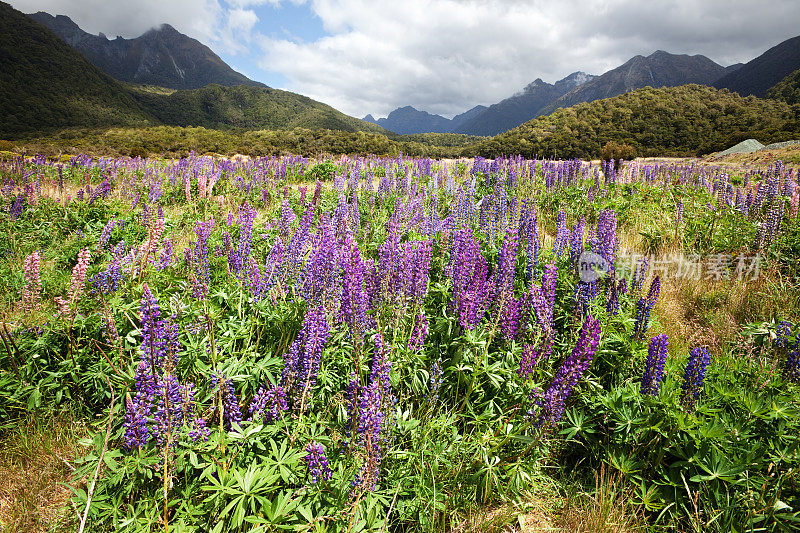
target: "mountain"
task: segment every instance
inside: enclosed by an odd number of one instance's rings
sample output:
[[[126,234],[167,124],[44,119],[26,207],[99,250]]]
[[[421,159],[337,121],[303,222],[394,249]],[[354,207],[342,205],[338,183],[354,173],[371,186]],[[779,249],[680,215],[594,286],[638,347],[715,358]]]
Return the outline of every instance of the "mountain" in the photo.
[[[463,124],[472,119],[478,115],[482,112],[488,108],[482,105],[478,105],[463,113],[459,114],[455,116],[451,120],[451,131],[455,131],[457,129]]]
[[[541,109],[566,93],[590,81],[596,77],[582,72],[576,72],[553,84],[546,83],[539,78],[526,86],[522,92],[493,105],[460,124],[453,131],[457,133],[488,136],[495,135],[515,127],[539,115]]]
[[[231,86],[244,84],[248,85],[265,86],[233,70],[209,48],[198,41],[179,32],[167,23],[156,29],[152,29],[140,36],[132,39],[117,38],[110,41],[104,34],[93,35],[84,31],[68,17],[63,15],[53,16],[43,11],[28,16],[46,26],[100,69],[115,79],[131,83],[151,85],[176,89],[196,89],[213,83],[221,85]]]
[[[199,89],[157,92],[148,92],[112,79],[44,26],[0,1],[0,137],[15,137],[39,130],[70,127],[138,126],[159,125],[200,126],[224,129],[236,128],[253,129],[322,128],[352,132],[363,131],[386,133],[382,128],[346,115],[325,104],[295,93],[251,85],[228,87],[212,84]]]
[[[734,72],[738,70],[743,66],[744,66],[744,63],[736,63],[725,67],[725,69],[726,73],[730,73]]]
[[[639,55],[635,56],[622,65],[603,74],[572,90],[542,109],[539,114],[545,115],[552,113],[556,108],[567,107],[584,102],[589,102],[622,94],[647,86],[655,88],[679,86],[689,84],[710,85],[726,74],[726,69],[703,55],[676,55],[659,50],[646,57]]]
[[[768,90],[767,97],[774,99],[781,100],[789,104],[800,104],[800,68],[785,77],[785,78]]]
[[[781,101],[741,97],[735,93],[697,84],[658,88],[647,87],[610,98],[558,109],[548,116],[541,116],[507,132],[464,149],[462,155],[492,157],[502,154],[520,154],[526,157],[591,158],[600,156],[607,143],[626,145],[636,156],[692,156],[718,151],[748,138],[756,138],[765,143],[796,139],[800,133],[800,115],[789,105]]]
[[[400,134],[441,133],[451,133],[457,127],[482,112],[487,107],[478,105],[465,112],[448,119],[440,115],[418,110],[411,106],[407,106],[395,109],[385,118],[375,119],[370,113],[361,120],[377,124],[390,131]]]
[[[137,97],[161,123],[176,126],[200,126],[217,129],[236,128],[252,130],[259,129],[291,129],[299,127],[314,129],[328,129],[352,132],[363,131],[386,133],[383,128],[344,114],[330,106],[299,94],[270,88],[244,85],[229,87],[214,84],[198,89],[174,92],[168,95],[141,92]]]
[[[385,118],[374,119],[371,115],[367,115],[364,119],[379,125],[388,130],[400,134],[433,133],[446,133],[452,130],[451,120],[441,116],[418,110],[410,106],[405,106],[394,110]]]
[[[45,27],[4,3],[0,4],[0,135],[7,136],[49,127],[81,126],[92,127],[112,124],[125,125],[143,125],[154,124],[156,120],[128,89],[105,74]]]
[[[764,98],[768,90],[792,72],[800,68],[800,35],[787,40],[773,47],[735,71],[726,75],[713,83],[714,87],[725,88],[738,93],[742,96],[752,95]]]

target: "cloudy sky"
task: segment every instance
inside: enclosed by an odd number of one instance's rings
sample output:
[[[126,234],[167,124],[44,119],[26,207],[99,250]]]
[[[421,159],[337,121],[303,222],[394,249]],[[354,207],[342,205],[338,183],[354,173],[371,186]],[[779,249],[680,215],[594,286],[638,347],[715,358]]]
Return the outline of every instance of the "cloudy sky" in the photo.
[[[479,104],[492,104],[516,92],[538,77],[551,83],[577,70],[598,75],[637,54],[648,55],[659,48],[674,53],[703,54],[723,65],[750,60],[775,44],[800,33],[800,13],[796,0],[669,0],[545,0],[166,0],[9,0],[14,7],[26,13],[38,11],[68,15],[87,32],[132,38],[163,22],[207,44],[237,71],[273,87],[294,91],[325,102],[353,116],[383,116],[396,107],[407,105],[449,117]]]

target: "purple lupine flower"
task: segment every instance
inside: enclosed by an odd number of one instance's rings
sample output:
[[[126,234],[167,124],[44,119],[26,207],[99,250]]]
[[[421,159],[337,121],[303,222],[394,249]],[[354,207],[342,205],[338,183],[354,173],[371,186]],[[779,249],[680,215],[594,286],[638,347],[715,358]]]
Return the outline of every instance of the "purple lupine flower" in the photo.
[[[641,340],[646,332],[649,325],[650,312],[652,308],[648,305],[646,300],[644,297],[640,297],[637,301],[636,306],[636,317],[632,337],[634,339]]]
[[[780,321],[776,329],[776,335],[775,346],[780,349],[785,348],[789,345],[792,333],[793,323],[786,321]]]
[[[256,300],[264,297],[269,290],[278,282],[281,276],[281,269],[285,259],[285,247],[278,236],[276,241],[267,257],[263,274],[258,266],[253,266],[255,261],[251,258],[250,281],[248,286]]]
[[[585,223],[585,218],[582,216],[572,229],[570,233],[570,257],[573,264],[576,264],[580,255],[583,251],[583,238]]]
[[[339,310],[340,320],[348,325],[353,339],[360,344],[368,325],[367,320],[367,313],[369,306],[369,297],[365,283],[369,270],[367,263],[362,260],[357,244],[348,236],[343,246],[341,254],[339,258],[342,272],[342,285],[341,304]]]
[[[634,325],[633,338],[642,340],[649,326],[650,315],[659,295],[660,289],[660,276],[655,276],[651,283],[647,297],[640,297],[637,302],[636,316],[636,320]]]
[[[309,310],[305,318],[299,334],[284,357],[285,365],[282,373],[281,384],[288,392],[296,388],[299,393],[298,400],[305,396],[307,389],[315,385],[323,349],[330,335],[329,326],[325,312],[322,307],[316,307]]]
[[[375,351],[373,355],[369,380],[366,386],[359,387],[357,379],[354,375],[348,390],[350,410],[350,421],[348,425],[348,432],[353,428],[350,445],[355,448],[362,459],[362,464],[353,483],[355,490],[372,491],[376,488],[379,475],[379,470],[383,454],[384,432],[387,422],[385,411],[391,406],[391,385],[389,379],[391,364],[389,357],[389,350],[379,332],[375,337]]]
[[[158,270],[162,271],[167,269],[171,265],[173,257],[173,243],[171,239],[164,239],[164,245],[160,253],[159,257]]]
[[[527,305],[536,321],[536,326],[548,337],[552,335],[553,323],[552,317],[553,311],[550,307],[548,299],[543,293],[541,288],[536,285],[532,285],[527,297]]]
[[[99,292],[105,295],[111,294],[117,291],[121,284],[123,277],[121,262],[124,252],[118,254],[115,249],[114,255],[106,270],[100,272],[88,280],[95,286],[92,292]],[[120,243],[124,246],[124,241]]]
[[[157,392],[153,420],[154,424],[151,428],[158,444],[163,446],[167,439],[168,435],[173,434],[184,424],[184,388],[179,382],[176,376],[171,373],[167,373],[157,379]]]
[[[160,368],[163,364],[166,352],[165,331],[166,321],[161,318],[161,311],[157,300],[153,295],[146,281],[143,285],[143,293],[140,308],[140,314],[142,338],[141,348],[142,350],[142,360],[148,363],[152,370],[154,376],[156,372],[156,368]]]
[[[280,231],[282,242],[289,242],[284,253],[285,258],[282,267],[280,279],[284,281],[294,280],[298,278],[310,238],[310,229],[314,216],[314,210],[313,206],[309,206],[304,213],[301,219],[298,227],[290,239],[283,236],[283,230]]]
[[[407,268],[410,274],[405,291],[412,302],[416,305],[421,305],[426,293],[432,255],[432,246],[430,240],[413,241],[406,244],[407,251],[406,256],[408,261]]]
[[[557,223],[556,236],[554,246],[554,254],[560,257],[569,242],[569,233],[566,226],[566,215],[564,211],[559,211],[557,219]]]
[[[441,358],[436,360],[430,369],[429,376],[428,391],[426,395],[426,400],[431,403],[435,404],[439,397],[439,393],[443,382],[443,372]]]
[[[458,314],[460,323],[463,328],[471,330],[480,322],[485,312],[488,296],[487,263],[480,250],[480,246],[473,236],[469,229],[456,231],[451,256],[451,275],[453,282],[453,305]]]
[[[576,346],[571,355],[561,364],[548,388],[537,402],[539,410],[536,423],[539,427],[551,426],[557,423],[562,417],[566,402],[580,378],[590,365],[598,347],[601,330],[599,321],[590,316],[583,323]]]
[[[647,257],[642,257],[635,268],[631,279],[631,283],[630,287],[632,296],[638,296],[642,289],[647,275],[649,261]]]
[[[541,291],[547,302],[547,308],[549,313],[551,328],[554,328],[554,317],[555,301],[557,281],[557,266],[551,263],[546,266],[542,276],[542,284]]]
[[[208,253],[208,239],[213,229],[214,223],[213,218],[207,221],[198,221],[195,226],[195,231],[197,236],[197,240],[194,245],[193,254],[193,265],[195,269],[196,278],[193,287],[193,297],[203,300],[208,296],[210,288],[210,267]]]
[[[17,220],[21,215],[25,208],[26,198],[25,196],[21,194],[16,196],[15,200],[9,212],[11,220]]]
[[[156,390],[155,381],[148,364],[142,361],[139,365],[136,375],[136,391],[132,397],[126,396],[126,411],[124,423],[125,431],[124,442],[127,449],[141,448],[148,444],[150,437],[148,422],[151,416]]]
[[[322,445],[315,442],[312,442],[305,447],[306,455],[304,459],[308,465],[309,471],[312,478],[312,483],[316,484],[319,480],[326,481],[332,477],[332,472],[329,466],[329,463]]]
[[[703,386],[706,370],[710,362],[710,355],[706,347],[697,347],[691,351],[689,359],[686,366],[684,377],[684,383],[682,388],[681,401],[682,405],[692,410],[699,399]]]
[[[520,219],[520,234],[524,236],[526,244],[526,256],[527,260],[526,267],[526,279],[529,283],[532,279],[533,268],[538,265],[538,261],[540,246],[537,215],[535,207],[529,209],[526,201],[523,200]]]
[[[245,267],[249,264],[252,242],[253,224],[257,214],[256,210],[251,207],[249,203],[245,202],[240,211],[238,219],[240,224],[239,233],[239,240],[235,250],[231,245],[226,242],[226,248],[228,249],[229,263],[232,272],[239,275]]]
[[[282,412],[288,410],[287,397],[285,390],[279,385],[275,385],[267,389],[261,386],[251,402],[249,409],[251,420],[261,418],[268,423],[276,421],[282,416]]]
[[[101,198],[106,199],[111,190],[111,185],[107,177],[96,189],[92,192],[88,201],[88,205],[92,205],[97,198]]]
[[[112,218],[107,222],[102,231],[98,241],[98,250],[103,250],[107,244],[112,232],[116,228],[117,222],[117,218]]]
[[[499,330],[503,333],[504,338],[508,340],[516,339],[520,331],[521,319],[522,314],[521,310],[523,298],[517,298],[510,296],[505,301],[504,310],[500,314],[498,321]]]
[[[618,247],[617,226],[617,220],[616,213],[612,210],[601,210],[598,218],[596,234],[598,242],[598,248],[594,250],[605,259],[610,270],[613,271],[616,257],[616,251]]]
[[[420,310],[416,317],[408,345],[409,351],[416,351],[421,350],[424,345],[425,339],[428,333],[429,324],[428,319],[424,311]]]
[[[668,337],[665,333],[652,338],[649,344],[648,353],[645,369],[641,381],[641,394],[651,395],[656,396],[659,391],[664,372],[664,367],[668,351]]]
[[[490,283],[492,294],[489,296],[497,300],[510,297],[513,293],[513,285],[515,274],[515,269],[517,257],[518,243],[517,227],[511,226],[506,230],[505,238],[498,257],[498,264]]]
[[[646,300],[648,305],[652,308],[655,304],[657,300],[660,293],[661,282],[660,281],[660,276],[656,275],[651,282],[651,283]]]
[[[800,342],[794,344],[793,348],[789,350],[784,367],[784,374],[787,380],[794,382],[800,382]]]
[[[280,237],[282,238],[285,243],[289,241],[290,228],[295,219],[297,218],[294,212],[291,208],[288,199],[284,199],[281,206],[281,216],[279,220],[278,227]]]
[[[209,432],[202,418],[194,416],[194,387],[192,383],[181,384],[171,370],[177,366],[179,347],[177,325],[163,320],[157,299],[152,295],[148,285],[144,282],[140,314],[142,325],[141,359],[135,377],[135,397],[126,399],[125,434],[125,446],[129,449],[145,447],[153,437],[160,446],[182,428],[187,428],[191,439],[208,438]]]
[[[331,224],[323,224],[315,237],[312,253],[308,260],[304,273],[301,294],[310,305],[323,305],[329,301],[334,301],[338,299],[338,290],[340,286],[338,282],[338,271],[337,256],[339,251],[334,234],[334,230]]]
[[[524,346],[522,355],[519,362],[518,375],[524,380],[528,378],[532,373],[535,366],[539,361],[548,359],[553,350],[553,341],[549,337],[545,337],[540,344],[538,348],[535,344],[528,343]]]
[[[223,419],[225,428],[230,430],[234,423],[239,424],[242,420],[242,416],[239,404],[232,381],[224,377],[221,379],[217,378],[222,391],[222,399]]]

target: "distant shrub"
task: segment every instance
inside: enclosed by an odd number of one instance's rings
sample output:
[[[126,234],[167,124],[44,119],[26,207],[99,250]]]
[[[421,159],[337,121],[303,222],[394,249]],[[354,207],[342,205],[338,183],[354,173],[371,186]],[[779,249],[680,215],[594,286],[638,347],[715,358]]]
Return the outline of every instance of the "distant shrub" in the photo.
[[[147,158],[149,156],[149,152],[145,148],[141,146],[135,146],[130,149],[129,154],[131,158],[139,157],[143,159]]]
[[[329,181],[333,180],[336,171],[336,167],[332,161],[326,161],[312,166],[306,173],[306,178],[310,180]]]
[[[636,155],[634,147],[631,146],[625,143],[619,143],[615,141],[608,141],[603,148],[601,155],[602,159],[606,161],[612,160],[617,161],[621,159],[626,160],[632,160]]]
[[[0,151],[7,152],[11,152],[14,150],[15,146],[11,141],[4,140],[0,140]]]

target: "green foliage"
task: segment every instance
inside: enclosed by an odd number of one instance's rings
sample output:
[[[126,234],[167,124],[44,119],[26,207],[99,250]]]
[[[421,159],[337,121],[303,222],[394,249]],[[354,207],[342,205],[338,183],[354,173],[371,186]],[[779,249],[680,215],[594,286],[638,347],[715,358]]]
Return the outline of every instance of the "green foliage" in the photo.
[[[452,235],[432,235],[433,257],[425,298],[400,312],[393,303],[371,308],[368,339],[359,345],[345,324],[332,322],[317,381],[307,398],[273,421],[247,420],[248,409],[259,387],[276,384],[308,308],[299,283],[280,283],[261,300],[250,293],[249,278],[232,273],[228,256],[241,234],[240,224],[225,222],[245,201],[259,211],[253,226],[252,265],[264,265],[284,222],[278,220],[284,193],[295,218],[286,217],[287,234],[296,231],[303,208],[295,182],[328,179],[355,167],[352,161],[279,161],[254,188],[251,162],[211,167],[213,160],[195,157],[181,161],[119,159],[111,196],[95,201],[61,201],[58,167],[21,160],[0,170],[11,194],[34,177],[53,192],[30,203],[16,220],[7,214],[15,193],[0,197],[0,296],[12,331],[13,348],[0,350],[0,430],[40,410],[68,403],[92,422],[93,437],[84,441],[72,501],[79,510],[88,504],[92,530],[160,530],[166,526],[182,531],[449,531],[491,506],[519,502],[545,483],[590,483],[597,468],[612,469],[654,526],[679,530],[736,531],[757,528],[775,532],[796,524],[800,494],[792,476],[798,466],[799,386],[785,381],[779,369],[784,357],[768,343],[775,328],[751,327],[736,346],[721,346],[714,357],[697,410],[686,410],[679,403],[686,353],[673,347],[660,395],[641,396],[639,381],[647,352],[646,342],[631,339],[638,294],[624,294],[618,315],[605,312],[603,281],[589,310],[603,325],[598,351],[569,400],[563,420],[552,427],[537,427],[534,400],[573,349],[581,322],[575,300],[577,280],[569,252],[558,256],[544,245],[530,277],[537,284],[547,263],[558,264],[553,353],[524,380],[517,374],[525,343],[504,337],[496,319],[487,317],[473,330],[462,327],[454,307],[450,266]],[[435,209],[440,220],[453,213],[457,191],[433,187],[441,172],[462,186],[473,181],[479,199],[502,186],[512,202],[525,201],[536,208],[541,235],[553,235],[557,211],[564,210],[570,225],[584,217],[591,226],[604,208],[616,210],[619,235],[644,235],[645,247],[654,252],[671,243],[688,253],[738,252],[751,244],[757,222],[717,200],[706,188],[678,178],[683,167],[661,166],[655,178],[599,188],[599,174],[549,189],[543,187],[546,161],[524,162],[516,184],[497,173],[468,175],[466,169],[432,161],[430,173],[412,177],[424,215]],[[179,361],[173,371],[182,383],[192,382],[199,413],[210,429],[209,440],[192,440],[184,429],[175,432],[174,445],[123,450],[125,409],[138,388],[134,378],[142,351],[140,304],[145,280],[158,299],[164,316],[178,325]],[[363,450],[348,444],[346,387],[352,377],[367,380],[378,330],[385,336],[391,359],[389,419],[376,491],[354,490]],[[366,186],[341,192],[327,183],[313,212],[316,232],[347,193],[360,224],[351,234],[366,260],[376,259],[408,196],[391,189],[376,193]],[[192,244],[196,220],[218,221],[209,241],[211,290],[206,301],[190,297],[193,269],[181,259],[164,268],[134,255],[153,233],[142,221],[162,209],[165,231],[179,259]],[[106,296],[88,283],[74,320],[55,316],[52,298],[66,293],[79,249],[91,249],[90,277],[105,269],[113,258],[109,248],[124,240],[131,252],[119,290]],[[231,136],[208,129],[157,129],[102,132],[121,147],[135,134],[143,146],[177,134],[223,147]],[[42,253],[43,307],[31,313],[19,309],[23,257],[37,249]],[[169,173],[189,165],[220,171],[212,199],[186,200],[184,181]],[[797,238],[797,221],[787,221],[786,232],[763,250],[774,271],[792,270]],[[75,159],[61,165],[66,190],[97,184],[110,174],[104,168]],[[245,419],[226,428],[220,420],[223,410],[212,376],[224,376],[232,385]],[[330,479],[313,483],[305,457],[311,441],[323,445],[333,471]],[[496,271],[504,238],[488,236],[472,221],[490,272]],[[522,245],[514,267],[515,296],[529,295],[532,281],[525,276],[528,251]],[[409,161],[369,159],[376,176],[405,178]],[[427,339],[418,351],[407,346],[419,310],[431,321]],[[726,297],[720,288],[698,296],[697,312],[710,313]],[[403,243],[422,238],[420,227],[403,218]],[[98,247],[101,232],[111,217],[118,221],[105,248]],[[678,225],[672,216],[678,199],[684,204],[684,222]],[[443,370],[441,389],[431,386],[437,364]],[[91,502],[86,482],[101,471]],[[525,342],[539,341],[531,323]]]
[[[335,164],[330,161],[325,161],[317,164],[308,169],[308,170],[305,174],[305,178],[309,180],[320,181],[332,181],[337,170]]]
[[[781,100],[791,105],[800,104],[800,68],[785,77],[768,91],[767,96],[769,98]]]
[[[721,150],[748,138],[756,138],[766,143],[782,141],[797,137],[800,132],[800,118],[796,110],[782,102],[758,99],[754,97],[741,98],[737,94],[698,85],[655,89],[647,87],[618,96],[557,110],[548,116],[535,119],[507,132],[464,149],[464,155],[491,157],[502,154],[520,154],[526,157],[591,158],[600,156],[607,142],[630,145],[638,156],[695,156]]]
[[[0,3],[0,104],[0,135],[11,137],[37,129],[71,126],[132,125],[151,124],[155,122],[151,114],[141,106],[123,85],[108,77],[46,28],[4,3]]]
[[[601,159],[607,161],[632,160],[635,156],[635,151],[633,147],[627,144],[620,144],[615,141],[608,141],[604,146],[601,155]]]
[[[412,156],[445,157],[456,157],[460,151],[460,146],[441,147],[416,141],[407,141],[405,136],[396,136],[392,139],[380,133],[353,132],[299,128],[288,130],[257,130],[249,131],[208,129],[201,127],[184,127],[159,126],[146,128],[66,129],[44,135],[39,134],[18,143],[23,149],[54,156],[62,152],[101,155],[125,155],[149,153],[175,157],[187,157],[191,152],[220,154],[230,156],[238,154],[257,156],[292,154],[308,156],[320,156],[345,154],[395,156],[401,153]]]

